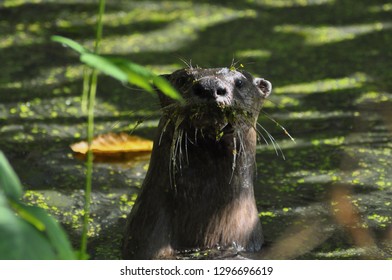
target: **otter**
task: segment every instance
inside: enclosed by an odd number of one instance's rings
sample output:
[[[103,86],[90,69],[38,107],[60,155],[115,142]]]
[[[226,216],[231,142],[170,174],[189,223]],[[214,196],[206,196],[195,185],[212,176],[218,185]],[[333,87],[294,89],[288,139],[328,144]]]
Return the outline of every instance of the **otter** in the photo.
[[[263,236],[254,195],[253,182],[255,171],[255,158],[257,137],[256,124],[262,105],[271,92],[272,87],[270,82],[262,78],[255,78],[246,71],[226,68],[185,68],[164,76],[182,95],[184,102],[175,101],[158,92],[163,113],[159,123],[148,170],[139,195],[127,219],[122,255],[124,259],[151,259],[170,258],[177,253],[185,250],[217,248],[221,249],[232,248],[253,252],[261,250],[263,243]]]

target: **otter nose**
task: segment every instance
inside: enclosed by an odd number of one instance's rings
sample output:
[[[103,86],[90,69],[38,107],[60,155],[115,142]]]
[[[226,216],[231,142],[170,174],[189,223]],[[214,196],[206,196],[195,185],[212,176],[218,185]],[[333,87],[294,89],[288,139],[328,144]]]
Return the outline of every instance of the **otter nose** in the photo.
[[[220,98],[220,97],[224,97],[228,95],[228,91],[226,87],[218,82],[215,82],[208,81],[204,82],[200,82],[196,83],[193,87],[193,93],[200,98],[207,99],[216,100]]]

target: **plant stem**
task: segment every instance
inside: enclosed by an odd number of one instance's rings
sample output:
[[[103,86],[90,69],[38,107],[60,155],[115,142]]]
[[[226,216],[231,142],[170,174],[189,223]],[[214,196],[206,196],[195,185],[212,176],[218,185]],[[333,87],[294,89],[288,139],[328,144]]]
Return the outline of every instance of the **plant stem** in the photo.
[[[101,41],[102,37],[103,25],[102,20],[105,10],[105,0],[100,0],[99,5],[98,24],[97,22],[96,38],[94,50],[94,53],[98,54],[99,52],[99,48]]]
[[[97,87],[98,77],[98,71],[94,69],[91,75],[91,80],[90,87],[83,86],[86,93],[90,89],[88,96],[88,108],[87,115],[88,113],[87,133],[87,137],[88,147],[86,167],[87,167],[86,178],[85,200],[84,209],[84,215],[82,232],[80,254],[79,259],[87,259],[87,242],[90,213],[91,198],[92,184],[93,162],[93,154],[91,148],[93,138],[94,134],[94,113],[95,99]],[[102,21],[105,9],[105,0],[100,0],[99,5],[99,9],[97,27],[95,44],[94,49],[94,53],[99,54],[99,47],[101,42],[103,26]],[[86,71],[84,75],[88,75],[88,71]],[[84,81],[88,80],[88,77],[85,77]]]

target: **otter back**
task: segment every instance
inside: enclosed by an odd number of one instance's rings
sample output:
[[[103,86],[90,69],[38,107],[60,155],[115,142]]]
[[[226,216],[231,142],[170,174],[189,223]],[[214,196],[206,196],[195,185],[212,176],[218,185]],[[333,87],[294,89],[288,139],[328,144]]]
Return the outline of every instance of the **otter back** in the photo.
[[[129,259],[167,258],[179,251],[186,250],[214,248],[259,251],[263,243],[262,231],[254,196],[253,185],[255,162],[256,136],[255,125],[264,100],[271,93],[271,83],[261,78],[253,78],[249,73],[222,68],[210,69],[180,69],[166,77],[185,99],[185,104],[180,104],[160,94],[163,115],[160,121],[148,171],[139,196],[127,220],[123,249],[123,257]]]

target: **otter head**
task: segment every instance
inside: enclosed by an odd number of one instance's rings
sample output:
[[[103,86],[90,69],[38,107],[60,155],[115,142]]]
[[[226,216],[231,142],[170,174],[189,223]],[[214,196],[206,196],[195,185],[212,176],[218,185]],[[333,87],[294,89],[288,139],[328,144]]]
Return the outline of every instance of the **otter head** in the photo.
[[[196,68],[189,68],[176,71],[169,75],[165,75],[169,82],[177,89],[184,99],[185,103],[181,104],[161,94],[160,97],[161,104],[165,112],[170,115],[187,119],[186,123],[197,129],[219,133],[232,130],[239,126],[246,125],[253,126],[257,118],[265,99],[270,95],[272,88],[270,81],[260,78],[255,78],[246,71],[239,71],[226,68],[214,68],[210,69]]]

